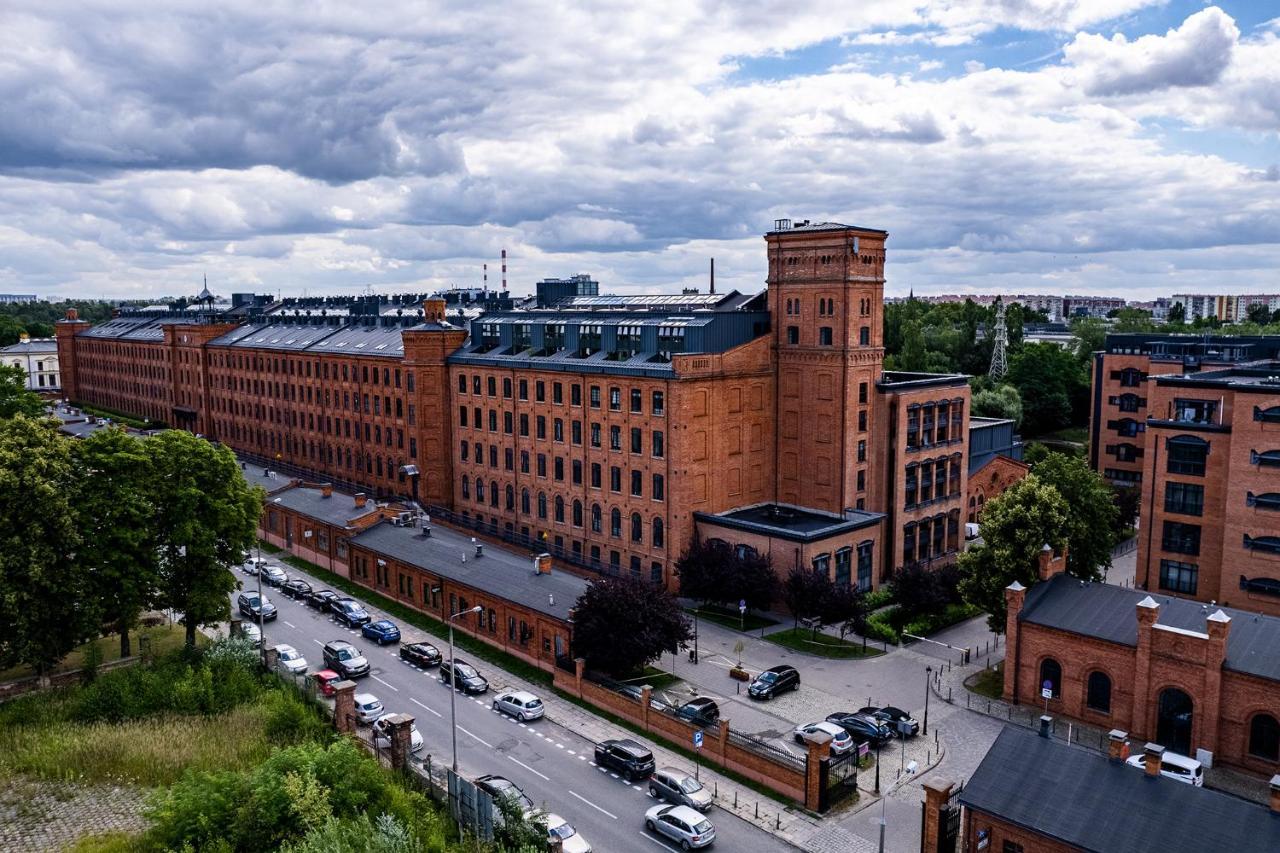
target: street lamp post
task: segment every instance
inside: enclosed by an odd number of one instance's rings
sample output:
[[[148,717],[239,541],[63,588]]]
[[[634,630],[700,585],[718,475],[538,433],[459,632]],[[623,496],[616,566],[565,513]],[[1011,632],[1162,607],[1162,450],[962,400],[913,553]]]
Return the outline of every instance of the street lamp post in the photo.
[[[928,730],[928,719],[929,697],[931,690],[931,685],[930,683],[932,671],[931,665],[926,665],[926,697],[923,724],[923,734],[927,736]]]
[[[458,769],[456,728],[456,696],[457,688],[456,681],[457,673],[454,658],[454,644],[453,623],[458,617],[484,610],[480,604],[452,615],[449,618],[449,655],[450,677],[449,681],[450,691],[451,732],[452,740],[452,769],[456,773]]]
[[[260,542],[256,547],[258,560],[256,567],[257,570],[255,574],[257,582],[258,606],[258,619],[260,642],[260,660],[265,664],[266,658],[265,653],[266,649],[265,638],[264,609],[264,602],[262,590],[262,568]]]

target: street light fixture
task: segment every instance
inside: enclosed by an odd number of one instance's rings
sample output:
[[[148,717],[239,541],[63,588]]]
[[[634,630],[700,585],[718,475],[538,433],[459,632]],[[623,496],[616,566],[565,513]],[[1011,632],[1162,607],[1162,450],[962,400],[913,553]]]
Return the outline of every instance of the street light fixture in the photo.
[[[458,688],[456,683],[457,673],[454,658],[454,642],[453,623],[458,617],[483,611],[482,605],[477,605],[452,615],[449,618],[449,653],[450,675],[449,685],[451,690],[450,697],[451,728],[452,742],[452,769],[456,773],[458,769],[456,728],[456,693]]]
[[[923,724],[923,734],[927,736],[928,730],[928,719],[929,697],[931,690],[931,685],[932,669],[931,665],[926,665],[926,685],[925,706]]]

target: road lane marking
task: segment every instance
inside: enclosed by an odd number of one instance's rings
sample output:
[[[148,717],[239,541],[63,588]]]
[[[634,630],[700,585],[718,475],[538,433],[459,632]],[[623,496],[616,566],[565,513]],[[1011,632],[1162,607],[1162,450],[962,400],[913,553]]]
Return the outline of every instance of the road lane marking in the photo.
[[[654,837],[646,831],[638,832],[641,836],[663,848],[675,852],[675,848],[672,847],[665,842]]]
[[[565,749],[564,745],[558,742],[554,745],[558,748]]]
[[[313,638],[313,642],[323,647],[326,644],[323,642]]]
[[[550,781],[549,777],[541,773],[528,765],[509,755],[507,756],[510,760],[532,773],[533,773],[545,781]]]
[[[292,628],[296,629],[297,626],[287,620],[282,620],[285,624]]]
[[[611,818],[617,820],[617,816],[590,801],[570,789],[568,792],[584,803]]]
[[[371,675],[371,677],[396,692],[399,692],[398,688],[394,686],[382,679],[375,675]]]
[[[568,750],[568,754],[572,756],[576,756],[577,754],[576,752],[572,750]]]
[[[493,749],[494,747],[476,735],[461,726],[457,726],[457,729],[468,735],[476,740],[480,743],[488,748]]]
[[[411,701],[416,704],[423,708],[431,713],[435,714],[439,719],[443,715],[416,699],[411,697]]]

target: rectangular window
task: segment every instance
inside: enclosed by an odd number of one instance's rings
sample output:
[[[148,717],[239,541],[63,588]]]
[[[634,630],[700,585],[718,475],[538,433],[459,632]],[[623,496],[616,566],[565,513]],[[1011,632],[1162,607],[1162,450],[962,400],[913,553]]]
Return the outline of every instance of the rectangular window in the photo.
[[[592,408],[601,408],[601,390],[599,386],[590,386],[590,404]]]
[[[868,541],[860,544],[857,550],[857,585],[859,592],[870,592],[872,583],[873,551],[873,543]]]
[[[652,499],[658,501],[664,501],[664,475],[660,474],[652,474]]]
[[[581,460],[573,460],[571,469],[572,473],[572,483],[575,485],[582,485],[583,479],[583,464]]]
[[[630,411],[633,413],[640,413],[642,410],[642,393],[640,389],[636,388],[632,388],[630,391]]]
[[[542,380],[535,380],[535,402],[545,402],[545,382]],[[522,384],[526,380],[521,380]]]
[[[545,454],[537,454],[536,459],[536,476],[541,477],[546,477],[547,473],[546,458]]]
[[[599,463],[592,463],[591,468],[590,485],[594,488],[601,488],[602,484],[602,469]]]
[[[1172,419],[1179,422],[1198,424],[1214,424],[1217,407],[1217,401],[1178,398],[1173,402]]]
[[[1199,516],[1203,514],[1203,486],[1196,484],[1187,484],[1171,482],[1166,484],[1165,501],[1165,511],[1188,515]]]
[[[621,469],[617,466],[611,466],[610,471],[610,489],[615,492],[621,492]]]
[[[643,472],[634,469],[631,473],[631,496],[642,497]]]
[[[652,436],[652,455],[656,458],[663,458],[665,454],[664,433],[661,431],[653,431]]]
[[[553,440],[557,442],[564,442],[563,420],[559,418],[555,418],[553,422]]]
[[[859,404],[866,404],[868,401],[868,382],[861,382],[859,385],[859,389],[858,400]]]
[[[819,346],[831,346],[833,341],[832,327],[819,327]]]
[[[570,386],[571,395],[570,397],[572,406],[582,407],[581,386],[574,384]]]
[[[787,343],[791,345],[799,345],[799,326],[787,326]]]
[[[664,415],[664,391],[653,391],[651,396],[652,412],[653,415]]]
[[[1200,550],[1201,526],[1173,521],[1163,521],[1162,549],[1167,552],[1198,556]]]
[[[610,425],[610,449],[614,451],[619,451],[622,449],[621,440],[621,428],[617,425]]]
[[[630,431],[631,447],[630,452],[634,454],[640,454],[643,452],[642,431],[639,427],[633,427]]]
[[[597,448],[601,447],[601,425],[598,423],[592,423],[590,426],[590,446]]]
[[[571,440],[574,445],[581,445],[583,440],[582,425],[580,421],[575,420],[571,422]]]
[[[555,481],[564,481],[564,460],[560,457],[554,457],[553,474]]]
[[[1191,476],[1204,476],[1209,444],[1203,440],[1190,436],[1181,436],[1167,440],[1167,473]]]
[[[621,390],[617,387],[611,387],[609,390],[609,409],[613,411],[621,411]]]
[[[1160,563],[1160,588],[1174,592],[1189,595],[1196,595],[1198,577],[1198,565],[1172,560],[1162,559]]]

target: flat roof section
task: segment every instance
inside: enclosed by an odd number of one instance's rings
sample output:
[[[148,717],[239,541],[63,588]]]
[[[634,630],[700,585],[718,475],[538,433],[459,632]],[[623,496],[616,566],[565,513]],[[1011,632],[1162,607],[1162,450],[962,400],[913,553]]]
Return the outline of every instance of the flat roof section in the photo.
[[[843,516],[786,504],[762,503],[717,514],[694,513],[697,520],[745,531],[797,542],[812,542],[877,524],[884,518],[884,514],[858,510],[848,510]]]

